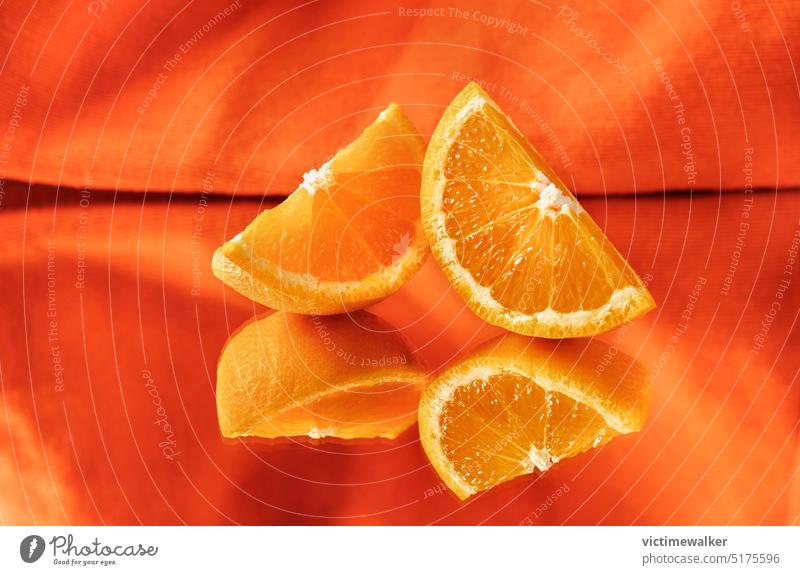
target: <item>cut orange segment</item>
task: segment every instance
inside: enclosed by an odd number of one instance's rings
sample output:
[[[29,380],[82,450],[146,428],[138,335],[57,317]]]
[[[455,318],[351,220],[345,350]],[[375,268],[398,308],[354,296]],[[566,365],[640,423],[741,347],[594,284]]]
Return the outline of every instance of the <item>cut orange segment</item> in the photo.
[[[353,142],[320,167],[306,173],[298,189],[275,208],[261,213],[239,234],[216,251],[212,266],[216,276],[242,294],[271,308],[300,313],[329,314],[362,308],[384,298],[401,287],[421,266],[427,253],[427,245],[419,219],[419,188],[424,146],[421,138],[397,105],[392,104]]]
[[[656,305],[642,281],[542,157],[488,95],[477,84],[471,83],[449,105],[435,130],[425,156],[421,194],[422,222],[433,254],[453,286],[475,313],[486,321],[521,334],[555,338],[589,336],[611,329],[652,309]]]
[[[447,369],[423,393],[419,409],[419,425],[421,442],[433,467],[448,487],[461,499],[537,469],[545,471],[554,463],[603,444],[617,435],[639,431],[644,424],[649,398],[648,372],[637,362],[620,352],[609,353],[609,347],[595,340],[564,340],[558,343],[532,340],[518,335],[510,334],[485,344],[464,360]]]
[[[249,322],[231,337],[222,353],[218,364],[216,393],[218,417],[222,434],[226,437],[256,436],[266,438],[293,436],[353,438],[394,438],[416,421],[420,393],[426,381],[426,371],[415,361],[401,337],[384,321],[364,310],[349,315],[327,316],[305,316],[278,312],[266,318]]]

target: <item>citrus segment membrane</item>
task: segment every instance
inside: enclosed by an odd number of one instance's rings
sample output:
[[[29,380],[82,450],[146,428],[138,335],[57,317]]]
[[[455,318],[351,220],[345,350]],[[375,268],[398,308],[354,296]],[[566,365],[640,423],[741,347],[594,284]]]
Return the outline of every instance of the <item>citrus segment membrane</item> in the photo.
[[[593,340],[548,343],[510,334],[486,344],[442,373],[424,392],[420,404],[419,424],[421,441],[434,468],[448,486],[462,499],[534,470],[545,471],[557,462],[602,445],[619,435],[641,429],[646,415],[650,389],[647,371],[637,362],[620,351],[610,355],[606,344]]]
[[[222,352],[217,369],[217,411],[222,435],[232,438],[252,436],[270,438],[293,436],[353,438],[364,437],[394,438],[415,422],[420,393],[427,380],[425,369],[413,358],[405,343],[386,322],[371,314],[359,310],[349,315],[325,316],[306,316],[280,312],[249,322],[233,335]]]
[[[573,456],[587,449],[601,445],[616,435],[599,414],[561,393],[543,389],[522,375],[501,371],[490,375],[471,374],[472,379],[469,384],[458,387],[444,407],[440,416],[442,432],[442,448],[446,458],[452,462],[456,474],[475,491],[481,491],[520,475],[531,473],[536,469],[544,472],[560,459]]]
[[[654,303],[640,279],[537,151],[481,88],[471,83],[451,103],[435,131],[426,154],[422,188],[422,219],[434,255],[456,289],[476,313],[487,321],[519,333],[549,337],[587,336],[610,329],[652,308]]]
[[[392,104],[354,141],[321,166],[307,172],[297,190],[275,208],[261,213],[240,233],[216,251],[212,266],[217,277],[242,294],[272,308],[301,313],[329,314],[358,309],[380,300],[396,290],[420,268],[427,254],[427,244],[419,219],[419,188],[424,146],[420,137],[398,106]]]

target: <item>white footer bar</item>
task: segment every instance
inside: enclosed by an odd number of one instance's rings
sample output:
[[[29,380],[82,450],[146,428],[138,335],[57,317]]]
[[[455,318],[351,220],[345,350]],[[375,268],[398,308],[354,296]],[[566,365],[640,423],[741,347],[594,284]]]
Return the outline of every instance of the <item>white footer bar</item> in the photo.
[[[362,575],[448,573],[564,573],[592,572],[607,573],[800,573],[800,527],[369,527],[0,527],[0,573],[172,573],[184,569],[219,570],[222,575],[249,575],[255,567],[259,573],[298,573]]]

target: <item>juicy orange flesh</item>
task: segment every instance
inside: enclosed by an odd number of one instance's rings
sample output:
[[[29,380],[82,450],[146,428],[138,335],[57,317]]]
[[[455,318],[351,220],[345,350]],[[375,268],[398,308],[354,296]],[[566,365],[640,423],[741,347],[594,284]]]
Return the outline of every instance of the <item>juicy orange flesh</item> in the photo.
[[[622,286],[639,284],[638,278],[610,245],[604,245],[605,237],[586,212],[580,209],[540,208],[534,205],[541,195],[530,184],[555,177],[549,168],[533,163],[539,156],[504,118],[493,109],[484,106],[483,113],[475,113],[464,122],[445,162],[445,184],[442,201],[447,235],[455,240],[456,257],[479,285],[489,288],[494,299],[506,307],[525,313],[533,313],[549,308],[561,313],[595,308],[607,302],[614,291]],[[566,191],[560,190],[570,201],[576,202]]]
[[[294,436],[309,435],[313,437],[332,436],[343,438],[376,437],[393,437],[410,426],[416,419],[420,393],[419,388],[407,382],[389,382],[380,385],[355,387],[350,389],[337,390],[307,404],[294,407],[268,420],[263,427],[267,436]]]
[[[272,262],[287,272],[311,275],[325,281],[344,281],[359,280],[388,266],[404,255],[417,233],[416,222],[419,217],[419,170],[412,167],[382,168],[372,172],[331,175],[330,185],[311,194],[302,186],[275,209],[264,213],[250,225],[244,236],[254,238],[253,245],[248,246],[252,260],[247,266],[262,260]],[[236,258],[235,246],[226,249],[226,256]]]
[[[457,387],[440,413],[441,444],[446,458],[453,464],[456,474],[478,492],[533,470],[532,449],[557,459],[570,457],[606,442],[616,435],[597,412],[561,393],[545,390],[527,378],[513,373],[504,372]]]

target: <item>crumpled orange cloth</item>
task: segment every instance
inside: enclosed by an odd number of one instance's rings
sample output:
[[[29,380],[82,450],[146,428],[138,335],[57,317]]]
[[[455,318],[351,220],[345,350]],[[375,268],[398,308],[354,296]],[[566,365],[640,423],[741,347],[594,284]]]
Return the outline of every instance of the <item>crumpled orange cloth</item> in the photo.
[[[579,194],[658,192],[664,189],[738,189],[744,187],[744,149],[755,148],[751,184],[757,188],[800,186],[800,149],[794,140],[800,121],[799,46],[800,20],[792,1],[754,2],[566,2],[517,0],[496,5],[484,2],[287,2],[151,2],[28,3],[11,0],[2,6],[0,110],[21,116],[6,177],[82,188],[89,178],[95,188],[156,191],[198,191],[209,173],[213,173],[215,191],[242,194],[289,194],[307,168],[321,164],[392,100],[402,105],[422,133],[431,133],[444,106],[469,78],[480,80]],[[23,87],[25,104],[17,107]]]
[[[369,2],[109,3],[96,0],[87,4],[6,2],[0,8],[0,459],[0,521],[5,523],[246,524],[800,524],[800,362],[797,324],[800,313],[800,151],[791,138],[800,124],[799,21],[790,2],[571,2],[460,3],[456,14],[444,4]],[[214,398],[216,358],[229,335],[247,319],[266,310],[224,287],[210,272],[211,252],[260,212],[296,187],[301,175],[353,138],[390,100],[398,101],[423,133],[430,133],[443,108],[468,79],[480,80],[580,196],[585,207],[648,283],[659,307],[643,318],[602,337],[654,371],[655,389],[646,429],[459,504],[428,466],[414,427],[395,442],[225,441],[218,434]],[[401,291],[370,309],[400,328],[424,361],[437,369],[499,331],[472,315],[431,260]]]

